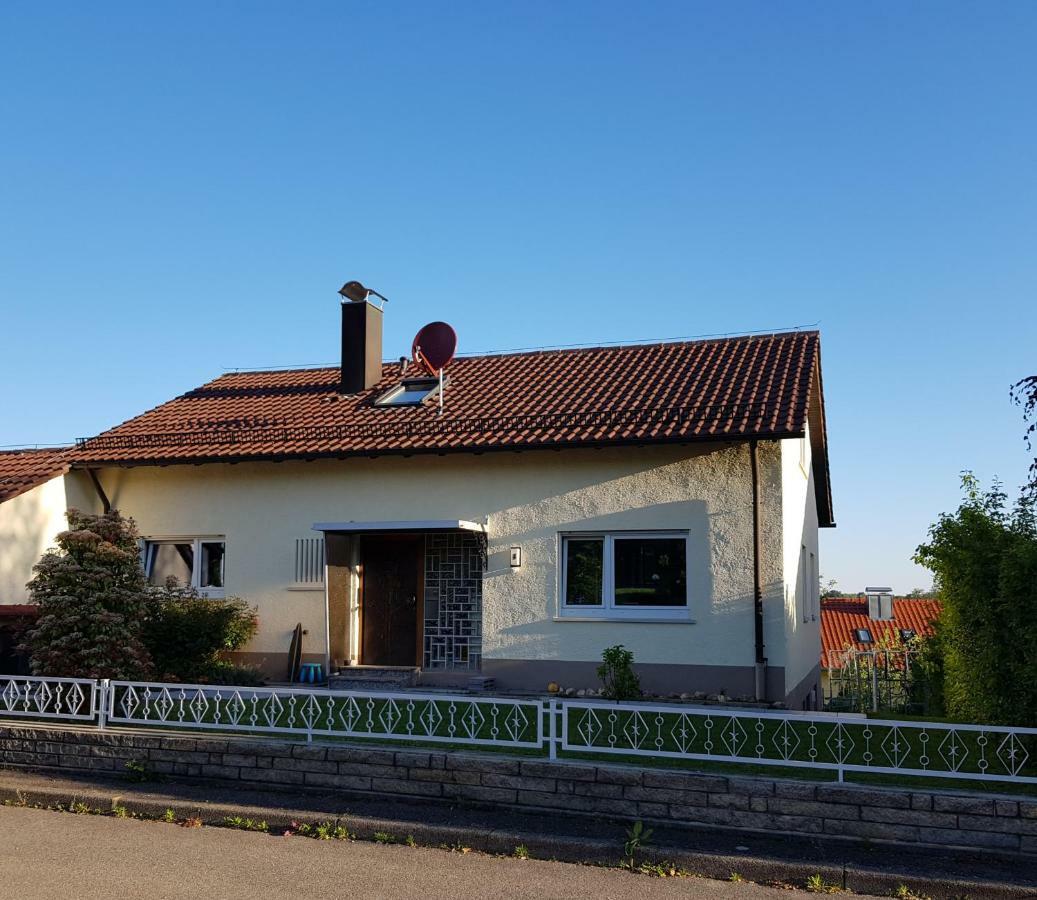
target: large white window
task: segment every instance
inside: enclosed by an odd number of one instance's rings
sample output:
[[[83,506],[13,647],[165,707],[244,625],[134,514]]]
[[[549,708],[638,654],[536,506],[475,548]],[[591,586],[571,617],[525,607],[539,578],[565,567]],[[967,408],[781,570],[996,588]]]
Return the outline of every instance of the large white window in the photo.
[[[689,610],[687,580],[687,534],[679,532],[619,532],[562,535],[561,615],[565,617],[687,619]]]
[[[147,580],[154,585],[164,585],[170,577],[182,585],[193,587],[206,596],[220,597],[224,595],[225,543],[224,537],[208,537],[146,539],[144,546],[144,567]]]

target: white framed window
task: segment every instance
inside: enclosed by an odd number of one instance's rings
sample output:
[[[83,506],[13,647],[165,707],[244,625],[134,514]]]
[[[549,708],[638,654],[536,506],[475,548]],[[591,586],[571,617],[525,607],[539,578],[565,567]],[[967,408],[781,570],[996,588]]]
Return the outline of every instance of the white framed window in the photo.
[[[562,617],[617,619],[687,619],[689,614],[688,582],[688,540],[686,532],[598,532],[594,533],[569,533],[561,536],[560,612]]]
[[[221,536],[149,538],[144,541],[143,560],[145,575],[150,584],[162,586],[171,577],[184,586],[193,587],[206,597],[224,597],[225,559],[225,538]]]

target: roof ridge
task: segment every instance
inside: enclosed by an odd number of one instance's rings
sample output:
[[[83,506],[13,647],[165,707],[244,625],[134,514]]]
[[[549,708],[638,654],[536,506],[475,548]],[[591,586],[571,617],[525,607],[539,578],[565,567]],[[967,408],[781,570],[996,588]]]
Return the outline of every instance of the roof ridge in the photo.
[[[798,336],[820,336],[820,330],[815,328],[752,332],[722,336],[708,336],[700,338],[677,338],[627,343],[618,342],[589,345],[567,345],[500,351],[487,351],[476,353],[459,353],[453,358],[460,360],[492,359],[552,355],[574,355],[593,352],[618,351],[693,345],[725,344],[741,341],[767,340]],[[326,365],[247,368],[235,368],[221,374],[205,384],[210,384],[223,378],[245,374],[251,375],[333,371],[339,368],[335,363]],[[382,358],[382,367],[399,365],[399,357]]]

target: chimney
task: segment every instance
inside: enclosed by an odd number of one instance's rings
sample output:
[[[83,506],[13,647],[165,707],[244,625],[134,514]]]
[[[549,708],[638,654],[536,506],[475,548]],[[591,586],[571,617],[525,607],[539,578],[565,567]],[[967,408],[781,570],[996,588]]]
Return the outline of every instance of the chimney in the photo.
[[[868,607],[869,618],[873,620],[893,620],[893,593],[890,587],[867,587],[865,591]]]
[[[341,305],[342,320],[340,393],[355,394],[374,386],[382,377],[382,310],[366,298],[361,300],[344,299]]]

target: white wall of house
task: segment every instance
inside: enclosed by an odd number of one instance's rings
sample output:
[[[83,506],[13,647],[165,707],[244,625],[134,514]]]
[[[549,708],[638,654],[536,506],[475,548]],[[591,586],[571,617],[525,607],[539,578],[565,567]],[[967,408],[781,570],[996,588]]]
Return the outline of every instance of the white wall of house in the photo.
[[[818,577],[820,563],[818,553],[818,521],[812,467],[809,431],[804,439],[790,439],[781,441],[783,556],[783,578],[786,630],[784,643],[788,651],[788,662],[785,669],[786,693],[793,691],[820,663],[820,607]]]
[[[134,517],[143,536],[226,536],[226,592],[258,605],[261,625],[251,651],[285,654],[296,621],[307,629],[306,652],[324,653],[325,609],[323,593],[292,591],[295,539],[313,536],[313,522],[456,519],[487,523],[489,561],[483,592],[483,658],[599,661],[603,647],[622,642],[643,662],[750,667],[753,663],[751,488],[746,444],[551,451],[291,462],[104,469],[99,476],[114,506]],[[690,621],[652,623],[567,621],[558,616],[560,534],[566,531],[681,530],[689,535]],[[786,617],[783,602],[782,548],[786,524],[782,521],[783,449],[773,443],[760,443],[764,505],[764,571],[767,651],[770,665],[786,665]],[[508,564],[511,546],[522,547],[522,566],[515,570]]]
[[[83,492],[76,476],[58,476],[0,504],[0,604],[23,604],[29,601],[25,585],[32,577],[32,568],[47,549],[54,545],[55,536],[67,528],[65,514],[67,507],[92,503],[91,497]]]

